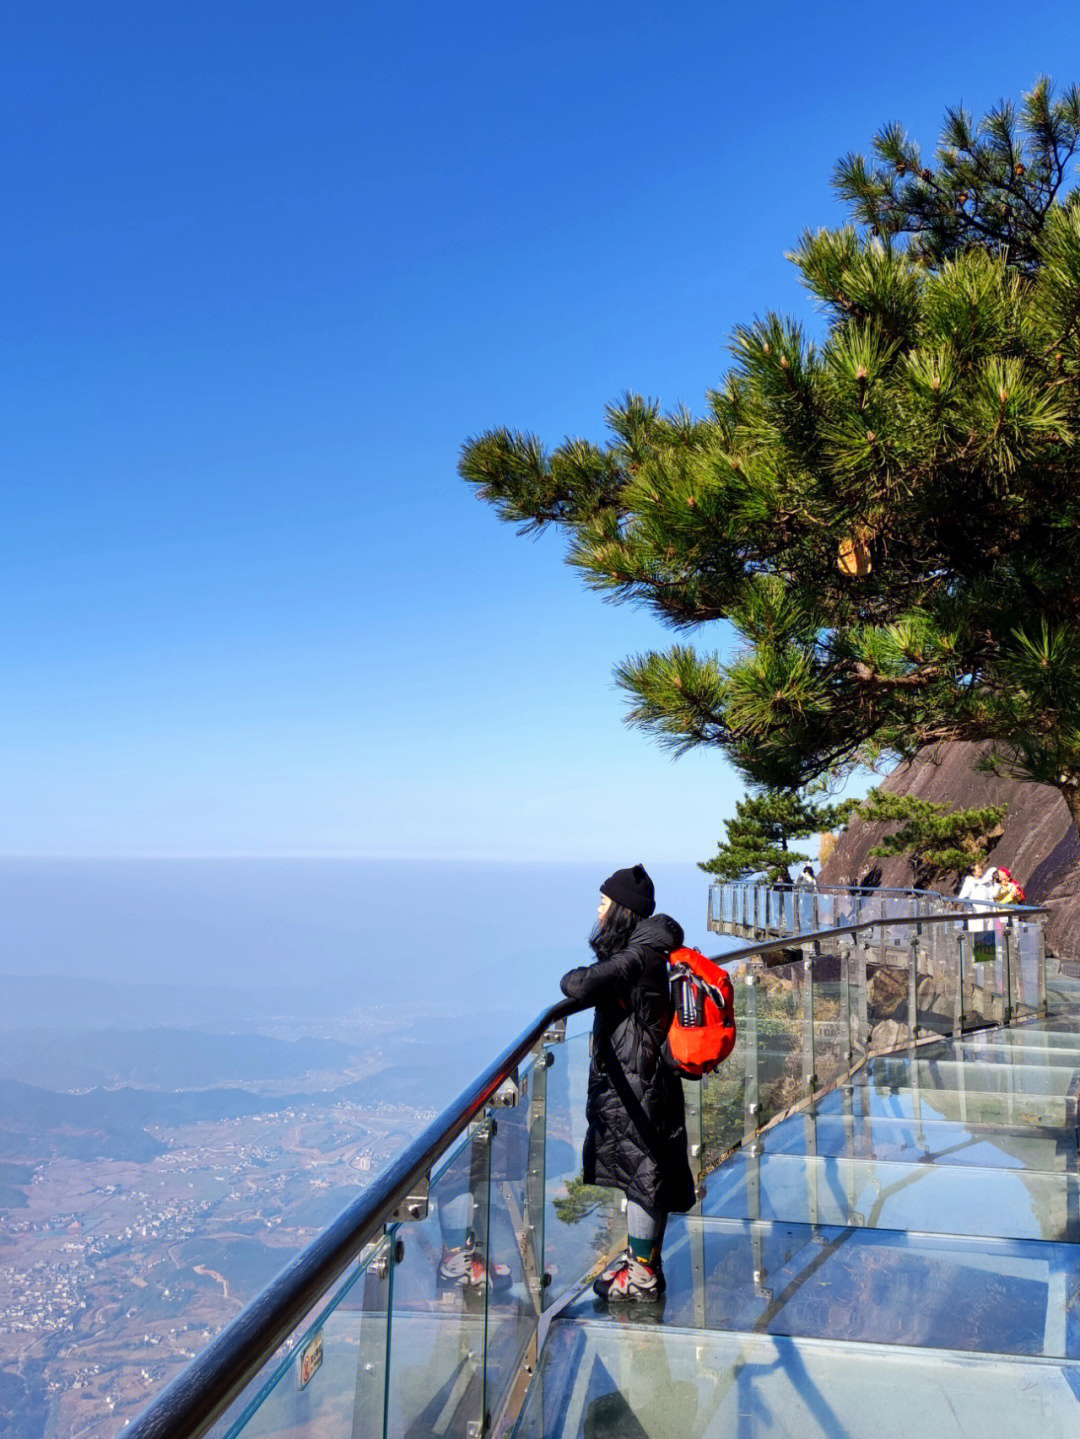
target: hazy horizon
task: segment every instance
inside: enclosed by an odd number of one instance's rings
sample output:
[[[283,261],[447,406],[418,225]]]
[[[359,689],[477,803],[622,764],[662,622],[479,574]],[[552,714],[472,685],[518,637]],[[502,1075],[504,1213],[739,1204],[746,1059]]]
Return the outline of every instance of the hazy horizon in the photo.
[[[236,1018],[250,1012],[251,1000],[278,997],[306,1019],[398,1000],[403,966],[409,977],[407,1001],[421,1012],[441,1005],[450,1013],[495,1011],[520,1015],[522,1023],[559,998],[558,979],[568,966],[589,961],[586,938],[594,921],[599,885],[612,869],[641,859],[634,853],[598,865],[356,858],[106,859],[0,859],[0,925],[5,936],[0,971],[9,978],[52,976],[139,991],[155,987],[236,992]],[[706,929],[708,877],[693,866],[652,865],[659,907],[675,915],[694,944],[723,947]],[[4,1024],[18,1023],[10,994]],[[48,994],[45,1002],[60,1004],[62,996]]]

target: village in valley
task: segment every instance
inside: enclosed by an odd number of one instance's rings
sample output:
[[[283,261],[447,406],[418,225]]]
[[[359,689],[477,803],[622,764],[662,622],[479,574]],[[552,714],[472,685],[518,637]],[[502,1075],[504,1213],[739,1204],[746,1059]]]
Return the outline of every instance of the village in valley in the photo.
[[[53,1158],[18,1167],[29,1181],[21,1190],[23,1204],[0,1210],[0,1367],[5,1411],[18,1416],[17,1432],[26,1439],[50,1433],[108,1439],[145,1406],[148,1397],[173,1378],[433,1115],[404,1103],[361,1103],[338,1099],[329,1107],[314,1095],[308,1103],[231,1120],[206,1121],[152,1132],[165,1149],[147,1162]]]

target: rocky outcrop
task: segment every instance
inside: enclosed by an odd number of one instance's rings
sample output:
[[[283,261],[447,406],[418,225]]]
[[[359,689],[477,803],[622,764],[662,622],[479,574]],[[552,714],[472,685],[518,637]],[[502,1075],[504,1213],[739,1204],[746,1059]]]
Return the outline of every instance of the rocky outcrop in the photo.
[[[1046,904],[1048,911],[1047,944],[1058,956],[1080,959],[1080,836],[1059,793],[1049,787],[977,772],[973,765],[984,747],[957,742],[928,751],[895,770],[883,784],[886,790],[965,808],[1007,804],[1003,835],[994,845],[990,862],[1007,867],[1025,888],[1030,903]],[[912,866],[906,858],[875,859],[869,853],[891,827],[855,821],[840,834],[821,871],[826,883],[853,884],[861,881],[890,886],[910,886],[916,883]]]

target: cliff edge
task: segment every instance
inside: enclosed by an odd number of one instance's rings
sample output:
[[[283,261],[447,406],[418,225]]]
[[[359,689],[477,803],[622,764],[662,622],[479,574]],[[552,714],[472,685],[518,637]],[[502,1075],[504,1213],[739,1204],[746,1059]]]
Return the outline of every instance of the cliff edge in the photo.
[[[1050,787],[976,772],[973,765],[986,746],[957,742],[929,750],[897,768],[882,785],[885,790],[964,808],[1007,804],[1004,832],[991,851],[990,863],[1007,867],[1025,888],[1030,903],[1045,904],[1048,910],[1047,943],[1053,953],[1068,959],[1080,959],[1080,836],[1059,793]],[[856,818],[842,833],[821,872],[823,882],[852,885],[870,873],[873,884],[907,887],[915,883],[913,869],[907,858],[875,858],[868,852],[892,827],[880,824],[870,825]]]

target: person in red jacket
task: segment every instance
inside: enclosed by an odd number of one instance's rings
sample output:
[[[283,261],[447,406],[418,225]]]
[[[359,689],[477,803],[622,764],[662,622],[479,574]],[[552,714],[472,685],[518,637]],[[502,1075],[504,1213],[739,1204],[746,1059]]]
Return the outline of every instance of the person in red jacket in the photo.
[[[697,1198],[688,1157],[682,1082],[663,1054],[673,1015],[667,963],[671,951],[682,946],[683,930],[667,915],[655,915],[655,886],[642,865],[617,871],[600,885],[602,900],[590,942],[595,962],[569,971],[560,982],[564,995],[596,1005],[586,1113],[588,1128],[583,1148],[584,1183],[618,1188],[627,1199],[628,1245],[626,1253],[593,1285],[598,1297],[609,1302],[655,1302],[665,1290],[661,1253],[668,1213],[688,1211]]]

